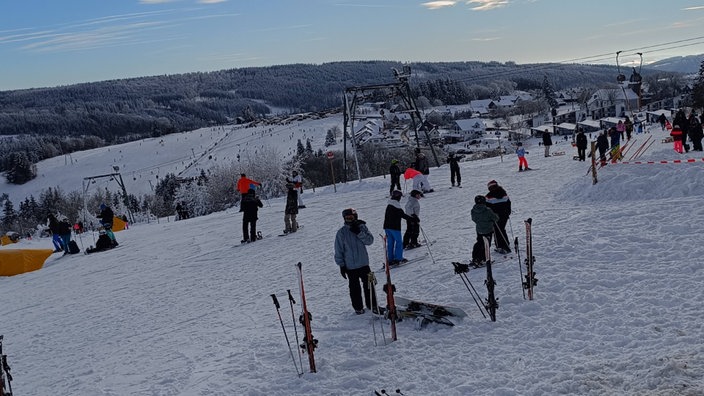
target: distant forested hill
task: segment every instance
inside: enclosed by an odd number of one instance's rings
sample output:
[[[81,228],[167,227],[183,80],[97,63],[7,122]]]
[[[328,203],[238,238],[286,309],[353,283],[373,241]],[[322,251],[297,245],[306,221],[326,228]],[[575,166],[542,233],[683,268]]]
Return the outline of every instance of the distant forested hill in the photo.
[[[388,61],[329,62],[321,65],[297,64],[146,77],[87,83],[66,86],[0,92],[0,136],[15,136],[0,146],[0,172],[9,170],[18,163],[32,164],[54,155],[148,137],[195,129],[205,126],[233,122],[238,118],[248,121],[270,113],[269,105],[292,113],[340,109],[345,88],[394,82],[392,68],[402,69],[403,63]],[[524,90],[539,89],[546,77],[555,90],[573,87],[604,87],[614,83],[617,72],[615,67],[602,65],[530,64],[518,65],[512,62],[444,62],[440,63],[412,63],[410,82],[416,96],[422,95],[433,103],[462,104],[474,99],[494,98],[517,89]],[[23,161],[17,159],[16,152],[23,152]],[[643,69],[644,78],[650,73]]]

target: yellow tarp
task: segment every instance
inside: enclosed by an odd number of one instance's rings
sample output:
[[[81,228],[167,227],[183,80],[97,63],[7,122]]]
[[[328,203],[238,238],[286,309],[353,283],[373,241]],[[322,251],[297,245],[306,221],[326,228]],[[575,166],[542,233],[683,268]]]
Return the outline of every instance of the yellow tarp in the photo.
[[[7,235],[2,235],[0,238],[0,245],[2,246],[11,244],[17,242],[15,242]]]
[[[12,276],[41,269],[45,261],[54,251],[50,249],[4,249],[0,251],[0,276]]]
[[[117,217],[114,217],[113,220],[112,231],[115,232],[121,231],[125,229],[126,229],[126,223],[121,219]]]

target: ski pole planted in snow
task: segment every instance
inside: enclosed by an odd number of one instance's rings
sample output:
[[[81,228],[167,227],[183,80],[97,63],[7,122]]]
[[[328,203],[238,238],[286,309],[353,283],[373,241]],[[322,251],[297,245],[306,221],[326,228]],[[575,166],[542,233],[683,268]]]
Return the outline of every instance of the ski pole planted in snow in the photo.
[[[519,248],[519,242],[518,237],[515,237],[514,242],[514,248],[516,252],[518,260],[519,271],[520,271],[521,288],[523,295],[524,300],[526,299],[525,290],[523,286],[523,281],[524,277],[523,276],[522,265]]]
[[[295,340],[298,340],[297,326],[295,318],[294,309],[293,305],[296,304],[296,303],[291,293],[290,289],[287,289],[288,296],[291,310],[291,315],[294,327],[294,330]],[[301,350],[299,348],[299,361],[301,369],[301,375],[303,370],[302,355]]]
[[[276,308],[277,314],[288,346],[296,371],[298,376],[302,375],[302,368],[300,371],[295,359],[289,339],[280,313],[280,305],[277,298],[275,294],[271,294],[271,297]]]

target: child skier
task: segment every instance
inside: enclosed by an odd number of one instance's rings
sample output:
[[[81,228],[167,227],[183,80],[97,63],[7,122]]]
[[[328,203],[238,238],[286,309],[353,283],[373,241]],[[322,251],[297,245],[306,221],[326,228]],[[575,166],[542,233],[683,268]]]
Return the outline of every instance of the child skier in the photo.
[[[412,190],[405,206],[405,213],[417,220],[415,221],[407,221],[407,227],[403,237],[403,248],[407,250],[422,246],[418,242],[418,238],[420,231],[420,227],[418,223],[420,212],[420,199],[424,195],[418,190]]]
[[[518,142],[517,145],[516,153],[518,157],[519,163],[519,172],[525,170],[530,170],[532,169],[528,167],[528,163],[526,158],[524,157],[527,153],[521,142]]]

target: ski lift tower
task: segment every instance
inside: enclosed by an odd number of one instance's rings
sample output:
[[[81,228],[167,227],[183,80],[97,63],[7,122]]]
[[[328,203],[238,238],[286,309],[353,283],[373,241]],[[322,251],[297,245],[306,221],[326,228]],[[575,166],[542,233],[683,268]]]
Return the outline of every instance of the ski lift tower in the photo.
[[[398,82],[393,83],[353,87],[347,87],[344,92],[343,127],[343,182],[347,182],[348,178],[347,159],[347,140],[351,139],[352,150],[354,154],[358,180],[362,180],[357,153],[357,144],[354,126],[355,120],[367,118],[356,116],[357,107],[360,102],[382,96],[391,99],[400,98],[411,119],[416,147],[420,148],[419,128],[424,125],[421,114],[416,105],[411,93],[409,82],[411,71],[410,66],[403,66],[402,71],[392,68],[395,77]],[[441,166],[426,127],[424,131],[426,141],[432,152],[437,166]]]
[[[120,173],[119,172],[119,166],[113,166],[114,173],[105,174],[101,175],[85,177],[82,184],[83,190],[83,195],[84,209],[87,213],[87,205],[86,194],[90,185],[99,179],[110,178],[110,180],[115,180],[121,189],[123,197],[123,202],[127,211],[130,223],[134,223],[134,218],[132,213],[129,207],[129,201],[127,193],[124,182]]]
[[[633,67],[632,73],[629,79],[627,80],[625,75],[621,73],[619,58],[620,54],[624,51],[616,51],[616,60],[618,73],[617,78],[617,84],[621,87],[624,94],[624,99],[629,112],[633,113],[633,111],[630,107],[630,102],[626,93],[625,89],[628,88],[638,96],[637,103],[638,110],[642,109],[641,108],[642,92],[641,88],[642,84],[642,79],[641,72],[643,61],[643,54],[640,52],[635,53],[640,57],[640,62],[638,70],[637,72],[635,67]]]

